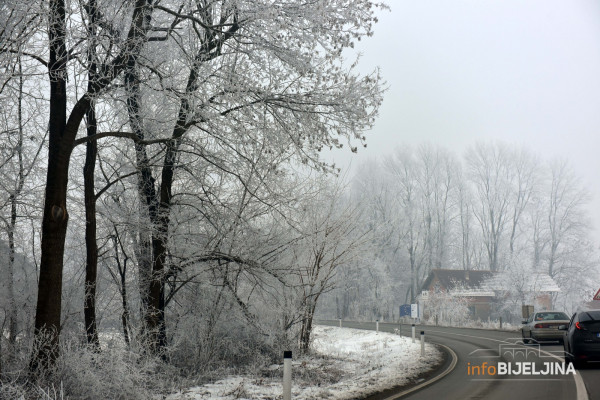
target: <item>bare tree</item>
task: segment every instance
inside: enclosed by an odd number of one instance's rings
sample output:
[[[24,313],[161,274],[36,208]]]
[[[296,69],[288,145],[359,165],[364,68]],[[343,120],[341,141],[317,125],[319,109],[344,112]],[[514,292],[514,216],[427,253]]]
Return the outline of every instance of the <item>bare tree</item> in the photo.
[[[515,242],[519,232],[521,219],[523,214],[527,207],[531,205],[532,197],[535,192],[535,186],[540,180],[536,168],[539,163],[538,158],[523,148],[514,150],[511,165],[511,181],[512,191],[511,195],[512,199],[511,203],[512,213],[510,225],[509,251],[512,255],[515,251]]]
[[[583,208],[589,199],[589,195],[565,160],[553,160],[550,164],[550,170],[551,178],[549,187],[547,216],[549,236],[548,247],[548,273],[552,278],[558,274],[557,265],[561,262],[563,251],[569,252],[571,244],[570,238],[581,237],[588,229]]]
[[[400,211],[397,221],[400,227],[397,234],[408,255],[410,283],[406,298],[412,302],[416,299],[423,277],[426,273],[424,268],[427,264],[428,252],[427,228],[430,222],[427,217],[423,207],[423,192],[419,190],[419,177],[422,173],[419,166],[410,150],[406,151],[396,150],[394,157],[386,160],[386,168],[395,187],[395,195],[400,207]]]
[[[456,215],[457,172],[458,166],[457,160],[445,149],[428,145],[422,145],[418,151],[418,161],[421,166],[422,173],[419,179],[419,187],[423,195],[424,217],[426,221],[426,234],[429,249],[428,253],[427,272],[432,268],[442,268],[446,263],[451,239],[449,229],[452,221]]]
[[[16,303],[15,282],[15,259],[19,246],[22,253],[26,248],[18,245],[18,222],[28,219],[35,220],[39,210],[34,200],[37,194],[34,189],[37,183],[34,175],[38,172],[40,159],[44,149],[46,135],[39,131],[37,113],[32,110],[37,104],[36,94],[27,92],[27,87],[30,83],[31,66],[17,54],[14,75],[10,75],[2,88],[0,101],[6,112],[1,115],[0,124],[3,140],[0,144],[0,186],[3,194],[0,198],[1,221],[8,240],[8,259],[5,265],[6,271],[5,279],[8,302],[7,308],[9,341],[14,346],[19,329],[19,308]],[[24,233],[23,238],[28,237]]]
[[[482,232],[485,246],[487,251],[489,270],[498,271],[501,267],[499,260],[502,245],[510,215],[511,196],[510,177],[510,158],[508,146],[502,145],[487,145],[479,143],[467,152],[466,158],[468,174],[474,188],[475,194],[473,212]]]
[[[301,314],[300,349],[305,351],[309,349],[315,311],[320,297],[334,288],[337,269],[342,265],[349,263],[363,251],[367,242],[366,231],[362,230],[359,224],[358,206],[344,201],[339,183],[333,183],[327,188],[323,187],[318,198],[306,205],[301,219],[306,221],[302,229],[304,238],[296,243],[297,248],[296,252],[301,252],[296,257],[298,264],[298,289],[300,293]]]

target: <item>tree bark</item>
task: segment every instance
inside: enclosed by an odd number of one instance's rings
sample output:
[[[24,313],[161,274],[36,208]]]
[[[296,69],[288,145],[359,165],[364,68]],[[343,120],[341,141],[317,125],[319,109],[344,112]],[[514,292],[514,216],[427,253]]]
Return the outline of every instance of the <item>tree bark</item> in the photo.
[[[94,175],[97,152],[97,140],[89,140],[86,144],[86,157],[83,171],[84,179],[84,197],[86,221],[85,233],[86,255],[86,267],[84,301],[84,315],[87,343],[97,350],[100,349],[96,318],[96,298],[98,253],[96,235],[96,200]],[[96,5],[95,0],[89,0],[89,26],[90,36],[88,54],[89,69],[88,78],[88,91],[92,91],[97,71],[95,60],[95,41]],[[95,105],[93,101],[87,114],[87,137],[93,137],[97,132],[97,124],[95,110]]]

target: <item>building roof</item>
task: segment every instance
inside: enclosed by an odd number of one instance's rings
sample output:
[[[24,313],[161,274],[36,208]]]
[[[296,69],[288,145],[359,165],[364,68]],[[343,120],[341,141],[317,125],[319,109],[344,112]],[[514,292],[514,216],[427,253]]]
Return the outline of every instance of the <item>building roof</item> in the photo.
[[[422,290],[426,290],[436,277],[443,289],[448,290],[456,289],[463,295],[471,294],[472,295],[488,296],[497,291],[511,291],[517,289],[525,293],[550,292],[560,292],[560,289],[555,281],[547,274],[541,273],[537,273],[514,275],[507,271],[499,272],[493,272],[489,270],[462,270],[440,269],[432,269],[422,286]]]
[[[480,287],[484,290],[503,291],[511,291],[516,289],[525,293],[548,292],[560,292],[560,289],[554,279],[547,274],[543,273],[534,273],[528,274],[525,278],[523,275],[513,276],[508,271],[503,271],[492,275],[483,282]]]
[[[427,288],[436,277],[440,284],[444,289],[449,290],[453,289],[458,285],[459,285],[466,289],[474,289],[479,288],[484,281],[493,275],[493,272],[488,270],[462,270],[440,269],[433,269],[431,271],[423,284],[423,289]]]

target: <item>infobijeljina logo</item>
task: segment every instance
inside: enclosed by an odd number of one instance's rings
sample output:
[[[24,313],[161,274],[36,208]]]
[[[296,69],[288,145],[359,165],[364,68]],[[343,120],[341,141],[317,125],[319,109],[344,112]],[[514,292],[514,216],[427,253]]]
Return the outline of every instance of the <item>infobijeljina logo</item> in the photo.
[[[576,374],[575,370],[572,364],[567,364],[563,362],[554,361],[556,362],[543,362],[541,368],[538,362],[499,362],[495,365],[484,362],[478,365],[468,362],[467,367],[467,375],[472,376],[487,376],[491,377],[502,376],[525,376],[548,375],[561,375]]]
[[[508,377],[545,377],[554,378],[567,375],[576,375],[576,370],[572,364],[563,362],[559,355],[563,355],[563,351],[549,351],[541,350],[539,343],[529,344],[524,344],[521,338],[514,338],[500,344],[497,353],[490,349],[478,349],[469,354],[472,360],[467,363],[467,375],[474,380],[485,380],[504,379]],[[477,362],[472,358],[485,358],[490,360]]]

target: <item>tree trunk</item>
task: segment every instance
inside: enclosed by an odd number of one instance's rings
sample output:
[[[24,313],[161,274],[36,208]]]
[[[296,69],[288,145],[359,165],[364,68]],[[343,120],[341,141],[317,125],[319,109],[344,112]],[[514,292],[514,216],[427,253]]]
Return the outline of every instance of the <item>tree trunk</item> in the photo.
[[[172,187],[174,179],[175,162],[181,141],[182,136],[186,133],[189,128],[185,123],[191,112],[191,106],[188,99],[184,97],[181,102],[177,120],[172,135],[172,140],[168,142],[161,174],[160,197],[158,204],[158,211],[151,215],[153,225],[152,250],[153,261],[151,279],[148,294],[148,306],[146,316],[146,327],[151,337],[151,347],[158,352],[166,346],[165,299],[166,259],[169,230],[172,192]],[[193,92],[198,80],[198,71],[193,67],[189,74],[186,89],[187,93]]]
[[[11,211],[11,217],[8,235],[9,247],[9,255],[7,283],[8,288],[8,316],[9,342],[14,345],[15,343],[18,330],[18,312],[16,304],[14,285],[14,273],[15,251],[15,245],[14,234],[16,222],[16,195],[10,195]]]
[[[161,325],[160,321],[164,321],[164,316],[160,316],[158,311],[159,303],[152,303],[152,299],[160,297],[161,288],[156,286],[157,282],[153,275],[156,253],[154,248],[153,227],[157,219],[158,209],[156,188],[145,146],[140,144],[136,144],[136,161],[138,172],[138,191],[140,198],[140,212],[142,218],[146,218],[147,227],[142,224],[139,233],[139,250],[138,255],[139,287],[142,309],[142,313],[144,317],[144,333],[146,343],[153,352],[159,351],[159,334],[156,328]],[[130,127],[140,140],[145,137],[141,119],[139,77],[136,70],[135,59],[131,59],[125,75],[125,81],[128,94],[127,105]]]
[[[48,132],[49,132],[48,164],[42,225],[41,260],[38,287],[38,295],[35,322],[35,343],[29,370],[34,372],[39,368],[47,369],[51,365],[58,353],[60,328],[63,263],[64,250],[68,219],[66,204],[69,164],[74,142],[80,123],[89,110],[92,97],[111,82],[122,71],[129,60],[142,44],[148,27],[146,21],[150,11],[146,0],[136,0],[133,13],[126,46],[114,60],[108,76],[92,84],[93,89],[77,100],[67,121],[67,86],[66,13],[65,0],[49,0],[48,12],[49,16],[48,41],[49,51],[48,67],[50,92]]]
[[[96,237],[96,200],[94,175],[97,152],[97,140],[89,140],[86,145],[86,158],[83,170],[84,180],[84,197],[86,221],[85,233],[86,255],[86,267],[84,301],[84,316],[87,342],[98,351],[100,347],[96,319],[96,298],[98,253]],[[95,48],[95,19],[96,7],[95,0],[89,0],[89,24],[91,37],[88,52],[89,71],[88,76],[88,92],[93,89],[92,85],[96,77]],[[87,135],[92,138],[97,132],[97,125],[94,102],[93,101],[87,114]]]
[[[18,331],[18,311],[16,301],[14,286],[15,241],[14,236],[16,228],[17,212],[17,202],[24,185],[25,174],[23,162],[23,128],[22,111],[23,89],[23,80],[21,59],[19,58],[18,62],[19,74],[18,113],[18,134],[17,151],[19,167],[16,186],[14,191],[10,196],[9,201],[11,206],[10,223],[8,232],[9,250],[8,277],[8,298],[9,308],[8,312],[9,322],[9,342],[13,345],[15,344]]]
[[[94,178],[95,166],[95,162],[97,151],[97,144],[95,140],[87,142],[86,157],[84,169],[84,196],[86,220],[85,236],[86,250],[86,268],[85,283],[84,314],[86,333],[88,343],[99,350],[99,341],[96,320],[96,302],[97,272],[98,252],[96,238],[96,204]],[[88,114],[88,125],[87,132],[88,136],[92,136],[96,134],[96,121],[94,108],[93,105]]]
[[[124,247],[118,233],[117,227],[115,224],[114,227],[115,235],[112,236],[113,244],[119,277],[119,289],[121,296],[122,306],[123,310],[121,316],[122,327],[125,341],[128,346],[130,345],[130,335],[131,329],[130,320],[130,316],[127,297],[127,287],[126,282],[127,270],[127,266],[129,258],[125,252]],[[119,255],[119,246],[124,258],[122,264]],[[116,280],[116,276],[112,277]]]
[[[130,343],[130,337],[129,328],[130,324],[129,319],[129,313],[127,299],[127,294],[125,278],[125,274],[121,274],[121,294],[123,311],[121,321],[122,319],[122,325],[124,336],[125,341],[128,346]]]
[[[50,85],[49,143],[48,162],[42,230],[41,258],[35,326],[36,344],[30,366],[33,371],[39,367],[47,368],[57,355],[60,329],[63,258],[68,216],[66,208],[66,197],[69,161],[72,141],[68,142],[65,132],[67,100],[66,87],[66,56],[65,33],[66,25],[65,5],[63,0],[50,0],[49,5],[50,20],[49,33],[49,61],[48,65]]]
[[[311,305],[307,305],[305,312],[305,315],[302,321],[301,331],[300,338],[300,351],[305,352],[309,351],[312,328],[314,311],[314,307]]]

